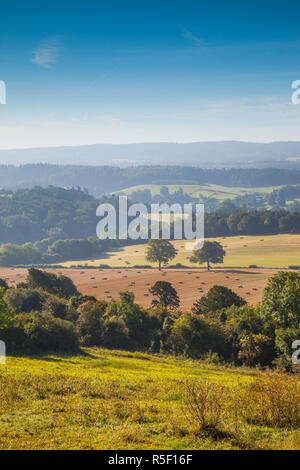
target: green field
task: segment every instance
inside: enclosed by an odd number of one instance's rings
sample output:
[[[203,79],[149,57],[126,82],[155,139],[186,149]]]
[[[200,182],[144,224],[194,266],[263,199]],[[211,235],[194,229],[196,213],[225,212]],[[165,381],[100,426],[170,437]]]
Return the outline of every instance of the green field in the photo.
[[[129,195],[135,191],[149,189],[151,192],[152,196],[159,194],[160,190],[163,186],[167,187],[170,193],[171,194],[181,189],[192,197],[202,199],[202,197],[209,198],[211,197],[219,200],[230,199],[234,199],[238,196],[242,196],[248,194],[258,193],[267,194],[272,192],[273,190],[281,188],[282,186],[257,187],[253,188],[237,187],[229,187],[218,185],[209,184],[205,185],[160,185],[151,184],[145,185],[134,186],[121,191]]]
[[[300,235],[282,234],[284,235],[264,236],[241,236],[212,239],[220,242],[224,246],[226,251],[223,267],[248,267],[252,265],[269,268],[286,268],[292,265],[300,265]],[[73,265],[81,265],[98,266],[101,264],[107,264],[113,267],[125,267],[137,265],[152,265],[146,260],[145,255],[146,244],[140,244],[125,247],[119,250],[108,252],[106,256],[100,259],[81,261],[69,261],[61,264],[67,268]],[[177,241],[173,242],[178,251],[178,254],[171,264],[181,263],[188,266],[197,266],[188,260],[192,252],[185,250],[185,241]]]
[[[76,356],[54,355],[31,357],[8,357],[6,365],[0,365],[0,449],[240,449],[299,448],[299,430],[256,425],[238,421],[237,417],[233,418],[229,393],[235,394],[264,374],[258,371],[210,365],[204,362],[161,356],[91,348]],[[185,390],[179,382],[185,379],[207,381],[225,385],[227,389],[222,406],[228,407],[229,413],[219,425],[220,435],[200,431],[187,413],[184,402]]]

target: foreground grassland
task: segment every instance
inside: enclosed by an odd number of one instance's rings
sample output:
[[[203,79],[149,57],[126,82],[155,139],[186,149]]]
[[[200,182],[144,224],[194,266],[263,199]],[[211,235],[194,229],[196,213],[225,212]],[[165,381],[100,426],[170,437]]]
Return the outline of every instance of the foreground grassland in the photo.
[[[277,408],[269,415],[268,409],[261,409],[255,420],[272,420],[267,425],[251,424],[237,417],[237,403],[230,405],[230,390],[238,393],[266,373],[248,369],[227,368],[220,366],[212,366],[203,362],[142,354],[91,348],[78,356],[51,355],[36,357],[8,357],[6,365],[0,365],[0,449],[7,449],[275,449],[300,448],[300,434],[295,425],[272,427]],[[215,414],[214,404],[221,397],[221,408],[228,407],[229,413],[225,424],[223,414],[216,428],[212,426],[205,430],[200,428],[187,412],[184,402],[185,389],[179,382],[186,379],[193,381],[207,381],[214,384],[213,393],[210,409]],[[272,402],[276,401],[273,397],[282,400],[282,390],[273,392]],[[259,399],[253,394],[255,410],[259,410]],[[294,405],[295,397],[288,395],[288,400]],[[246,390],[246,400],[251,395]],[[269,403],[262,399],[262,406]],[[250,409],[248,418],[254,414]],[[221,386],[228,387],[222,391]]]
[[[241,236],[217,238],[211,240],[220,242],[224,246],[226,253],[222,267],[248,267],[255,264],[257,267],[274,268],[286,268],[292,265],[300,265],[300,235],[282,234],[283,235],[263,236]],[[112,267],[125,267],[137,265],[152,265],[146,260],[145,255],[146,244],[140,244],[125,247],[119,250],[109,252],[101,259],[81,261],[71,261],[60,264],[63,266],[81,265],[98,266],[101,264],[107,264]],[[187,259],[191,256],[191,252],[185,249],[185,242],[177,240],[173,242],[178,252],[178,254],[171,264],[181,263],[186,266],[190,266],[197,267]]]

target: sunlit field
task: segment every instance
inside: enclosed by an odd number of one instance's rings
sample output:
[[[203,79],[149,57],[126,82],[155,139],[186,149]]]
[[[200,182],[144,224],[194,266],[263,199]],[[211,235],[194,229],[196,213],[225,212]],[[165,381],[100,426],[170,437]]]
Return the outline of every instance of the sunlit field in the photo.
[[[210,197],[221,200],[228,199],[234,199],[238,196],[243,196],[243,195],[256,193],[267,194],[271,193],[273,190],[281,188],[281,186],[255,187],[248,188],[242,187],[230,187],[210,184],[204,185],[160,185],[151,184],[147,185],[140,185],[127,188],[121,191],[129,195],[135,191],[149,189],[151,192],[152,196],[159,194],[160,190],[163,186],[168,188],[170,195],[181,189],[184,192],[195,198]]]
[[[28,357],[8,357],[7,364],[0,366],[0,448],[5,449],[247,449],[300,448],[300,433],[289,426],[260,425],[248,422],[247,416],[234,416],[231,400],[259,377],[265,377],[265,373],[244,368],[229,368],[191,360],[118,351],[112,351],[92,348],[77,356],[55,355]],[[219,435],[202,430],[189,414],[185,405],[186,391],[181,380],[209,382],[213,384],[212,394],[220,393],[219,387],[225,386],[227,390],[222,402],[222,422],[218,424]]]
[[[221,242],[226,251],[226,255],[222,267],[247,267],[254,265],[258,267],[273,268],[286,268],[290,266],[300,265],[300,235],[282,234],[281,235],[265,236],[243,236],[216,238],[211,240]],[[75,265],[98,266],[101,264],[106,264],[112,267],[129,267],[145,265],[156,266],[145,259],[145,254],[146,244],[139,244],[122,248],[115,251],[108,252],[105,257],[93,260],[77,261],[68,261],[60,265],[68,267]],[[192,252],[185,249],[185,242],[177,240],[173,242],[178,252],[177,257],[170,262],[171,265],[180,263],[186,266],[196,267],[197,266],[189,261]]]

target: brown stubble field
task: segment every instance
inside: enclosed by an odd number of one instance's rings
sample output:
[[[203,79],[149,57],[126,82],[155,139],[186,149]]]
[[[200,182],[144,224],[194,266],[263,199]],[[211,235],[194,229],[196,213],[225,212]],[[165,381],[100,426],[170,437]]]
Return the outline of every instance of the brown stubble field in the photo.
[[[230,288],[252,305],[256,305],[262,298],[263,290],[267,283],[268,278],[279,271],[272,269],[247,268],[235,269],[215,269],[209,272],[204,269],[165,269],[160,272],[156,269],[139,269],[127,268],[101,269],[58,268],[46,270],[58,274],[63,274],[71,278],[80,292],[86,295],[93,295],[99,299],[109,300],[113,298],[117,298],[120,291],[128,290],[134,292],[136,302],[145,307],[150,307],[152,298],[148,291],[151,286],[158,280],[164,280],[170,282],[177,291],[181,302],[181,308],[185,310],[190,309],[194,302],[208,291],[214,285],[222,285]],[[0,268],[0,277],[6,279],[10,286],[15,286],[19,283],[26,280],[27,268]]]

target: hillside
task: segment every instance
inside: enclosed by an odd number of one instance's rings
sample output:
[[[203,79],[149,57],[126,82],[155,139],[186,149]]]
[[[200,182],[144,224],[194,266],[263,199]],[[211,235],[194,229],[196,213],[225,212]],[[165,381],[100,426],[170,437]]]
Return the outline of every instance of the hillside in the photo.
[[[280,426],[247,423],[247,415],[255,404],[249,401],[242,414],[240,408],[235,418],[232,412],[231,395],[236,398],[239,391],[241,401],[245,399],[243,394],[254,380],[264,380],[268,384],[275,382],[267,374],[244,368],[214,366],[204,362],[158,355],[89,348],[79,355],[50,354],[30,357],[8,357],[6,366],[0,368],[0,420],[1,430],[0,449],[219,449],[276,449],[299,448],[299,431]],[[222,420],[218,437],[211,431],[199,432],[197,425],[189,415],[185,404],[186,390],[180,380],[208,381],[212,386],[211,396],[220,401],[223,386],[226,394],[221,403]],[[282,382],[275,377],[277,390],[281,391]],[[281,405],[285,410],[285,396],[281,395]],[[268,404],[268,390],[262,396]],[[285,377],[285,388],[289,383],[289,379]],[[211,406],[208,413],[214,412]],[[290,395],[289,400],[296,399]]]
[[[140,165],[156,165],[162,162],[169,165],[182,165],[183,162],[189,165],[203,166],[205,168],[239,166],[243,167],[261,165],[268,166],[272,163],[279,162],[289,162],[288,158],[296,158],[300,156],[300,142],[277,142],[263,143],[232,141],[218,141],[212,142],[175,143],[169,142],[126,144],[113,145],[109,144],[103,144],[67,147],[52,147],[6,150],[0,150],[0,162],[8,164],[40,163],[65,164],[72,164],[75,160],[78,164],[91,165],[119,165],[123,166]]]
[[[107,166],[99,166],[62,165],[62,160],[59,165],[49,164],[24,164],[24,160],[20,166],[6,165],[0,165],[0,188],[16,190],[34,187],[38,185],[46,188],[50,185],[64,187],[77,187],[86,188],[91,195],[98,196],[102,194],[125,189],[133,186],[154,184],[159,185],[218,185],[241,188],[267,187],[285,185],[300,184],[300,169],[278,169],[275,164],[272,168],[257,169],[253,168],[207,169],[194,166],[175,166],[175,160],[171,166],[166,165],[166,159],[161,157],[159,163],[155,166],[131,166],[127,168],[122,168],[118,166]]]

